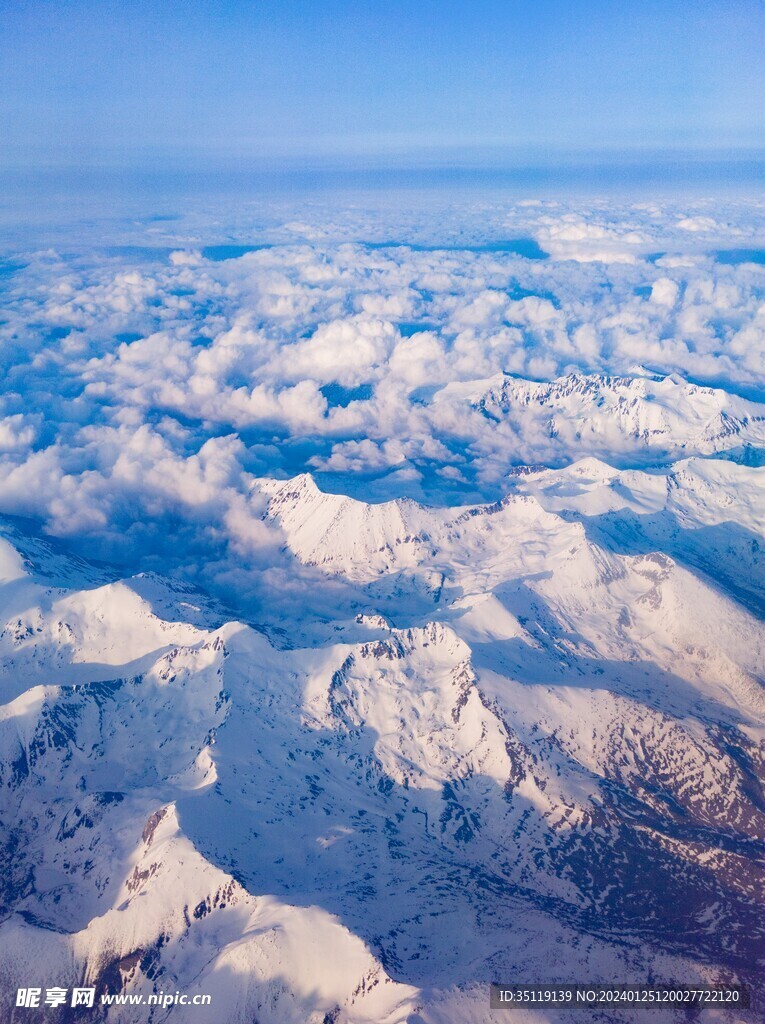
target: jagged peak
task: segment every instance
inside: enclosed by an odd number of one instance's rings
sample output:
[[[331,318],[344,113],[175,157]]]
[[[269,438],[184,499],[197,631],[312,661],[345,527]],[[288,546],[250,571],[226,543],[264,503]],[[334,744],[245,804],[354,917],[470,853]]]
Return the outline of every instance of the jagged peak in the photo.
[[[325,494],[320,489],[311,473],[304,472],[293,477],[282,479],[268,477],[258,478],[253,482],[253,488],[258,490],[268,495],[292,494],[296,496],[314,495]]]
[[[449,383],[435,395],[436,401],[453,398],[464,398],[479,401],[495,393],[509,394],[513,393],[536,397],[543,395],[565,396],[574,392],[579,393],[628,390],[642,392],[667,389],[683,388],[688,395],[702,394],[715,396],[723,403],[740,401],[753,406],[757,403],[738,398],[723,389],[708,385],[700,385],[690,381],[677,372],[659,373],[640,366],[633,366],[625,374],[587,373],[576,370],[548,381],[538,381],[508,373],[500,373],[488,378]]]

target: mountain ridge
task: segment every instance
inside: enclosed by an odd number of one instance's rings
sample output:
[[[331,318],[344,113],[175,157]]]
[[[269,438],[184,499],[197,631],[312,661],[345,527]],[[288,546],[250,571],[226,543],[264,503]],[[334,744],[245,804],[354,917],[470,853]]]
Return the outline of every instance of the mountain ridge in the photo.
[[[758,980],[765,975],[757,894],[762,883],[765,761],[764,625],[742,602],[663,549],[618,550],[616,523],[678,515],[687,534],[740,522],[753,534],[760,526],[757,499],[764,471],[717,460],[690,459],[660,473],[615,470],[590,458],[565,469],[512,477],[509,496],[494,504],[441,509],[406,501],[373,506],[321,491],[309,477],[254,483],[267,502],[263,515],[312,579],[340,577],[355,596],[348,609],[315,608],[306,592],[303,619],[330,617],[312,643],[277,647],[245,621],[206,626],[183,621],[186,608],[204,620],[206,604],[185,586],[144,576],[80,589],[83,567],[72,562],[73,588],[52,587],[6,542],[0,547],[3,662],[7,687],[0,712],[0,819],[16,823],[0,832],[4,872],[0,934],[13,956],[0,957],[0,974],[11,988],[33,970],[34,950],[46,949],[51,983],[88,981],[115,991],[214,991],[210,1020],[248,1021],[258,1012],[284,1024],[331,1019],[348,1023],[489,1021],[485,985],[504,974],[549,973],[551,960],[592,979]],[[733,575],[738,552],[720,545],[715,556]],[[279,615],[277,590],[261,616]],[[591,528],[610,516],[611,532]],[[529,1022],[552,1019],[530,1010]]]

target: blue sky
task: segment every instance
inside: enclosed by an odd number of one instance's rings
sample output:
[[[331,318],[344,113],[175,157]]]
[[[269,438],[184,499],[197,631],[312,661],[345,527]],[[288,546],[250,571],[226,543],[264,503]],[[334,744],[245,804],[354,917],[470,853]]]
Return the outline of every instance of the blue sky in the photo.
[[[630,3],[611,0],[421,0],[417,2],[326,0],[239,0],[160,2],[7,0],[1,3],[4,41],[0,58],[0,129],[4,164],[27,166],[216,162],[248,165],[325,162],[530,163],[592,153],[654,154],[664,150],[728,153],[762,148],[765,137],[765,6],[761,0],[642,0]]]

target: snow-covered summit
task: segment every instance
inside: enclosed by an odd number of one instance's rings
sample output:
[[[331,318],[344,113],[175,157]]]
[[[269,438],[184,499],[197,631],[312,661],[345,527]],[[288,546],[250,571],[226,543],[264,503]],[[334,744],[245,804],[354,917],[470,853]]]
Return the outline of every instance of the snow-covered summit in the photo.
[[[563,453],[603,453],[611,456],[649,454],[710,454],[746,443],[765,444],[765,406],[715,388],[697,385],[677,376],[620,376],[572,374],[549,382],[534,382],[506,374],[483,380],[448,384],[433,397],[436,409],[465,403],[500,424],[512,424],[522,439],[533,445],[536,433],[549,436]]]

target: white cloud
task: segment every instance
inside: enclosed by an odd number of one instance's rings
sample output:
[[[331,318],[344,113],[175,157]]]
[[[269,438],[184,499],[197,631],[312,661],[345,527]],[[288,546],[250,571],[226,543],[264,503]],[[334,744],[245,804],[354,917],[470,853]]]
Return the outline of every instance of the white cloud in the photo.
[[[718,226],[715,220],[709,217],[701,216],[695,217],[684,217],[677,222],[677,227],[684,231],[695,233],[702,232],[712,232],[716,230]]]
[[[14,452],[28,450],[34,442],[38,430],[39,416],[35,418],[36,422],[30,417],[20,414],[16,414],[0,418],[0,452]]]
[[[657,279],[653,284],[651,291],[651,301],[658,305],[672,307],[676,304],[679,292],[679,285],[674,281],[665,277]]]
[[[634,263],[649,240],[648,236],[631,225],[611,225],[603,223],[600,219],[585,219],[574,214],[566,214],[557,218],[544,218],[537,235],[541,245],[557,259],[583,262]]]
[[[351,317],[322,324],[308,339],[283,347],[265,369],[269,373],[283,380],[312,380],[322,383],[334,382],[347,387],[353,387],[378,378],[383,372],[397,339],[397,333],[392,323],[382,320],[368,320],[361,317]]]

